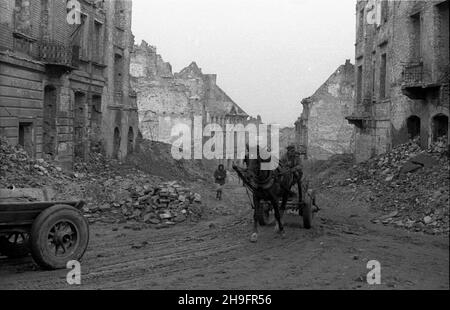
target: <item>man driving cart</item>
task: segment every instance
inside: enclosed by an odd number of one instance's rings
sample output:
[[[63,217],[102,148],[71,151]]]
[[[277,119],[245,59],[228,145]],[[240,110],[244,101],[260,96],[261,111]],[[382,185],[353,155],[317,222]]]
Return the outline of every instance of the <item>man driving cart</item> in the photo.
[[[303,169],[302,165],[301,158],[302,153],[297,151],[295,145],[292,144],[287,147],[287,151],[281,158],[280,163],[280,167],[281,173],[287,173],[292,178],[288,184],[297,184],[299,201],[301,204],[303,198],[302,191],[301,182],[303,175]]]

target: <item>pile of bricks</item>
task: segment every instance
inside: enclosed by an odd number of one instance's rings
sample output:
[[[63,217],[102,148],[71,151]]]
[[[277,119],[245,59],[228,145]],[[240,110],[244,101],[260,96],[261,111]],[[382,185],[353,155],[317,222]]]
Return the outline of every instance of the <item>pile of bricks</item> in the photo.
[[[377,157],[356,167],[353,171],[352,186],[369,188],[371,194],[366,196],[366,201],[375,209],[386,214],[373,220],[373,222],[388,225],[392,225],[414,231],[435,234],[449,233],[449,166],[446,136],[436,142],[427,150],[423,150],[414,141],[398,146],[390,152]]]
[[[85,215],[90,222],[123,223],[155,225],[158,227],[165,227],[188,221],[198,221],[202,213],[201,196],[193,192],[188,188],[176,182],[158,182],[157,186],[154,179],[152,183],[146,175],[134,174],[107,180],[103,183],[104,187],[89,191],[86,191],[86,196],[89,201],[85,209]],[[93,193],[98,192],[100,195]]]
[[[198,221],[202,214],[201,196],[178,182],[165,182],[162,178],[151,175],[132,167],[122,166],[117,162],[109,160],[100,154],[92,153],[88,162],[76,162],[74,172],[63,171],[58,167],[41,159],[33,159],[19,146],[10,146],[5,140],[0,138],[0,187],[5,189],[13,186],[17,188],[34,188],[38,189],[46,187],[54,189],[56,193],[52,200],[64,201],[75,200],[82,200],[87,203],[83,210],[86,218],[92,223],[96,222],[113,223],[127,223],[135,227],[142,227],[148,225],[158,227],[166,227],[187,221]]]
[[[71,176],[58,167],[41,159],[33,159],[19,146],[13,146],[7,143],[6,139],[0,137],[0,188],[6,188],[12,186],[19,188],[24,188],[46,186],[49,182],[54,183],[61,182],[70,178]]]

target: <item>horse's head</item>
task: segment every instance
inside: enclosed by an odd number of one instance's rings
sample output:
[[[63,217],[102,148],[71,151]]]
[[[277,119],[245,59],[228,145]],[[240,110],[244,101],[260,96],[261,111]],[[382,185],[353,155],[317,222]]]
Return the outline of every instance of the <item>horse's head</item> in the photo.
[[[234,164],[232,165],[232,169],[236,171],[237,173],[238,171],[238,166]]]
[[[248,169],[248,171],[252,177],[252,178],[256,183],[257,184],[267,184],[267,183],[270,178],[272,174],[272,171],[262,169],[262,163],[267,162],[267,159],[263,159],[261,155],[259,150],[260,150],[258,146],[256,150],[257,151],[252,154],[248,154],[247,160],[246,161]]]

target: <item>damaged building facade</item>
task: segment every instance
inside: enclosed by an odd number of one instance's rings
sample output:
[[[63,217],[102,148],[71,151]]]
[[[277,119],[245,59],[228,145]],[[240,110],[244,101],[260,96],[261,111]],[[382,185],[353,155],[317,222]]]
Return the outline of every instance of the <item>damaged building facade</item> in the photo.
[[[5,136],[11,144],[21,144],[29,154],[37,158],[52,160],[69,170],[76,158],[84,159],[91,150],[105,152],[109,157],[122,158],[133,150],[139,128],[135,93],[130,89],[129,76],[130,50],[133,46],[133,37],[131,33],[131,1],[91,1],[87,0],[69,1],[43,0],[36,1],[22,0],[0,0],[0,135]],[[75,21],[70,23],[70,16]],[[74,15],[79,13],[79,19]]]
[[[216,83],[217,75],[213,74],[204,74],[194,61],[178,73],[173,73],[170,63],[164,62],[155,47],[143,41],[140,45],[136,45],[132,54],[130,70],[132,78],[132,85],[137,93],[137,102],[139,114],[140,131],[145,139],[172,144],[178,138],[171,133],[181,126],[188,126],[193,129],[195,117],[202,117],[203,127],[207,124],[214,123],[218,124],[225,129],[227,124],[241,124],[245,126],[250,123],[257,125],[261,123],[261,118],[252,118],[227,95]],[[232,160],[224,162],[227,166],[231,166]]]
[[[427,147],[435,140],[448,138],[449,96],[449,1],[358,1],[356,5],[357,26],[355,71],[356,91],[353,112],[346,119],[355,126],[355,156],[357,161],[364,161],[375,155],[389,151],[392,147],[405,142],[412,138],[417,138],[422,147]]]
[[[310,97],[303,99],[301,103],[303,107],[302,114],[295,124],[295,132],[296,144],[301,151],[306,153],[306,158],[311,159],[324,160],[335,154],[351,154],[353,151],[354,128],[344,118],[350,113],[353,106],[354,94],[354,66],[348,59],[345,64],[341,65],[315,93]]]

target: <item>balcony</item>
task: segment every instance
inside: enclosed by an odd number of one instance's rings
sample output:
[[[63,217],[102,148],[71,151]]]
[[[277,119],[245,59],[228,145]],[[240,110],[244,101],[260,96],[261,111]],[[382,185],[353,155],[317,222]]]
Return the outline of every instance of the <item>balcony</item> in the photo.
[[[423,82],[423,78],[424,74],[423,69],[423,65],[422,61],[417,63],[408,63],[404,65],[403,70],[403,81],[402,86],[405,87],[413,87],[417,85],[421,85]]]
[[[51,41],[42,41],[38,43],[39,49],[39,59],[46,64],[46,66],[58,69],[67,71],[71,71],[79,67],[79,61],[80,47],[75,45],[68,45],[57,42]]]
[[[402,93],[406,96],[412,99],[425,99],[428,92],[433,91],[439,90],[440,84],[426,82],[426,74],[425,74],[423,62],[410,62],[405,64],[404,63],[402,74]]]
[[[368,122],[372,119],[371,112],[371,107],[372,99],[368,98],[363,98],[360,103],[356,105],[355,109],[351,115],[345,117],[345,118],[350,124],[354,125],[359,128],[362,128],[367,127]]]

